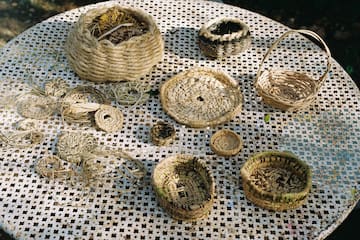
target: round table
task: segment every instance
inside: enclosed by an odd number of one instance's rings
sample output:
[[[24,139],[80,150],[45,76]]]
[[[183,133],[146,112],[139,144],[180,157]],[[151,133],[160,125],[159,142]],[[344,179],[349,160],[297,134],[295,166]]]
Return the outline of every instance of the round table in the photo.
[[[80,80],[68,65],[63,48],[67,33],[82,13],[97,6],[117,3],[141,8],[154,17],[165,39],[165,57],[144,79],[154,91],[165,81],[177,73],[196,66],[204,66],[222,70],[237,80],[244,96],[243,110],[229,122],[212,128],[196,129],[180,125],[163,112],[158,95],[150,98],[145,104],[129,107],[113,104],[124,112],[124,126],[120,132],[104,133],[92,127],[63,123],[59,114],[40,122],[40,129],[45,135],[45,141],[31,148],[21,149],[1,145],[0,156],[0,227],[17,239],[274,239],[323,239],[335,229],[351,211],[360,198],[360,98],[359,89],[338,63],[334,59],[331,70],[315,101],[310,107],[298,112],[282,112],[263,103],[254,88],[254,80],[263,56],[272,43],[288,28],[270,19],[243,9],[209,1],[187,0],[122,0],[91,5],[60,14],[36,25],[9,42],[0,52],[0,70],[2,105],[0,111],[0,132],[5,133],[15,130],[13,124],[22,119],[9,99],[13,96],[31,91],[31,82],[41,86],[46,80],[59,77],[65,79],[71,86],[90,85],[102,89],[109,84],[96,84]],[[41,177],[35,171],[35,163],[45,154],[55,153],[58,133],[66,131],[78,131],[92,133],[97,137],[101,145],[125,149],[144,163],[148,171],[144,180],[136,187],[130,187],[123,183],[108,183],[85,192],[70,185]],[[291,151],[310,165],[313,173],[313,183],[311,192],[306,204],[295,210],[276,212],[265,210],[256,206],[245,198],[239,175],[241,166],[253,154],[265,150],[278,150]],[[192,154],[204,159],[213,173],[216,183],[216,199],[210,215],[205,219],[194,222],[174,221],[157,203],[150,182],[150,175],[155,165],[164,158],[179,153]],[[241,54],[220,60],[207,59],[200,51],[197,42],[198,29],[207,21],[220,16],[241,18],[250,28],[252,39],[252,47]],[[317,77],[325,70],[326,63],[323,51],[311,41],[295,34],[281,43],[268,62],[268,66],[305,71]],[[244,149],[235,157],[219,157],[212,152],[209,146],[210,135],[223,128],[230,129],[238,133],[244,141]],[[175,124],[177,139],[171,146],[159,147],[152,144],[149,138],[149,130],[159,119]]]

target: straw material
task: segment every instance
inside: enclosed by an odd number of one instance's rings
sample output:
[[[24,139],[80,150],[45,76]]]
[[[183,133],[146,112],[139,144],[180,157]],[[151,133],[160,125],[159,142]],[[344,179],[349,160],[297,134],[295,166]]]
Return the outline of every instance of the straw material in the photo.
[[[155,193],[160,206],[164,208],[174,219],[187,220],[191,221],[206,217],[211,211],[214,199],[215,191],[215,185],[213,177],[210,171],[206,166],[204,162],[193,156],[187,155],[174,155],[160,162],[155,168],[152,175],[152,182]]]
[[[237,54],[244,51],[250,47],[251,43],[251,38],[249,28],[245,23],[236,18],[217,18],[208,22],[202,26],[199,32],[199,46],[204,55],[213,58],[221,58],[226,57]]]
[[[17,110],[20,115],[26,118],[37,119],[44,119],[48,118],[53,115],[56,110],[57,105],[55,101],[52,99],[47,97],[34,95],[32,94],[26,94],[19,99],[17,103]]]
[[[248,160],[241,169],[241,173],[244,191],[247,198],[252,202],[261,207],[272,210],[279,211],[290,209],[294,209],[304,204],[311,188],[311,171],[308,165],[299,159],[294,155],[290,153],[284,152],[269,151],[256,154]]]
[[[98,128],[106,132],[115,132],[121,129],[123,125],[123,122],[124,118],[122,112],[118,109],[108,105],[101,105],[99,109],[96,111],[95,116],[95,122]]]
[[[263,98],[264,102],[276,108],[284,110],[296,110],[307,107],[309,105],[313,102],[331,67],[331,53],[324,41],[316,33],[306,30],[290,30],[282,35],[270,48],[264,57],[260,65],[255,82],[255,86],[259,95]],[[327,69],[318,80],[313,79],[304,73],[302,73],[286,70],[263,70],[263,65],[270,53],[279,43],[281,41],[289,35],[296,33],[300,33],[311,36],[323,45],[327,56]]]
[[[159,30],[151,16],[139,9],[119,6],[114,6],[110,8],[108,7],[95,8],[82,15],[69,34],[66,43],[65,48],[70,65],[81,78],[97,82],[128,80],[136,80],[148,73],[154,65],[161,61],[163,54],[164,44]],[[104,38],[101,39],[97,38],[90,32],[89,27],[92,23],[94,19],[105,13],[111,8],[115,8],[145,24],[147,31],[142,34],[116,44]]]
[[[243,142],[240,137],[239,135],[232,131],[230,130],[225,129],[217,131],[211,138],[210,141],[210,146],[213,151],[217,154],[221,156],[231,156],[235,155],[241,150],[243,146]]]
[[[198,128],[217,125],[231,120],[237,113],[241,111],[243,98],[239,87],[236,81],[223,72],[207,68],[196,68],[180,73],[167,81],[163,84],[160,91],[161,97],[161,102],[164,110],[178,122],[189,126]]]
[[[46,96],[53,96],[58,98],[61,97],[65,96],[65,95],[70,88],[66,81],[60,78],[56,78],[45,83],[44,90]]]
[[[64,168],[60,159],[56,156],[46,156],[40,159],[39,159],[35,167],[36,172],[42,176],[45,177],[53,179],[56,178],[62,178],[67,177],[71,174],[71,170],[67,169]]]
[[[176,132],[174,126],[173,126],[170,124],[165,122],[159,121],[151,128],[150,135],[152,141],[155,145],[160,146],[164,146],[168,145],[174,140],[176,136]]]

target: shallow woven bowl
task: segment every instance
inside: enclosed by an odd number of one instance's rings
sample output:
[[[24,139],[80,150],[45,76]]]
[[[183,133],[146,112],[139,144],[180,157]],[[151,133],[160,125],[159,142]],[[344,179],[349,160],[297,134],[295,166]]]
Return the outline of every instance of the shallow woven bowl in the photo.
[[[242,183],[245,194],[248,199],[255,204],[266,209],[280,211],[297,208],[305,202],[311,188],[311,171],[308,165],[291,153],[271,151],[259,153],[247,160],[241,170]]]
[[[90,32],[88,27],[96,17],[106,12],[110,7],[101,7],[90,10],[81,16],[79,20],[69,34],[65,46],[65,48],[70,65],[79,76],[80,78],[97,82],[129,80],[136,80],[145,75],[150,71],[152,67],[162,59],[163,55],[164,44],[159,29],[151,16],[139,9],[129,7],[125,7],[116,5],[115,7],[135,17],[146,24],[148,28],[147,32],[141,35],[132,37],[127,40],[115,45],[108,40],[104,39],[98,41]]]
[[[152,175],[152,182],[155,193],[160,206],[164,208],[174,219],[193,221],[207,216],[211,211],[213,204],[215,192],[215,185],[213,177],[210,171],[206,166],[204,162],[193,156],[187,155],[175,155],[161,161],[155,168]]]
[[[324,81],[331,67],[331,53],[324,41],[315,33],[308,30],[290,30],[282,35],[280,38],[275,41],[264,56],[256,76],[255,87],[265,103],[285,111],[298,110],[306,107],[314,101],[320,88]],[[321,43],[325,50],[327,57],[327,68],[326,70],[319,79],[314,79],[308,76],[307,74],[284,69],[271,69],[267,70],[263,69],[264,62],[269,56],[272,50],[285,38],[289,35],[296,33],[301,33],[312,37]]]
[[[174,140],[176,136],[176,132],[174,126],[166,122],[159,121],[151,128],[150,132],[150,136],[153,143],[158,146],[164,146],[168,145]]]
[[[218,131],[213,135],[212,136],[210,140],[210,146],[213,151],[217,154],[221,156],[230,156],[235,155],[241,150],[243,146],[243,142],[238,134],[230,130],[224,129]]]
[[[220,58],[235,55],[248,49],[251,44],[251,38],[249,28],[247,25],[240,20],[236,18],[216,18],[204,24],[201,28],[199,32],[199,46],[204,55],[213,58]]]
[[[208,68],[195,68],[179,73],[168,80],[161,86],[160,93],[162,106],[166,113],[175,119],[179,123],[198,128],[213,126],[226,122],[232,119],[235,115],[241,111],[243,98],[237,82],[224,72]]]

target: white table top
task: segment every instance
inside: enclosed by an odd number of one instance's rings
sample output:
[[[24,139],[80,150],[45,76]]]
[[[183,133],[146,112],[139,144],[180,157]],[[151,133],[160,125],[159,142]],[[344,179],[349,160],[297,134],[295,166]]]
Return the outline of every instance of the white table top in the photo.
[[[18,239],[221,239],[321,239],[333,231],[353,209],[360,197],[360,93],[355,84],[338,63],[334,59],[332,69],[315,102],[308,108],[296,113],[286,113],[272,108],[262,103],[253,86],[255,75],[264,54],[273,41],[289,28],[272,20],[246,10],[214,2],[191,0],[123,0],[98,4],[118,3],[143,9],[155,18],[165,40],[165,57],[145,80],[156,90],[163,82],[178,72],[196,66],[205,66],[223,70],[238,81],[244,96],[244,110],[229,122],[211,129],[194,129],[179,125],[162,111],[159,97],[153,97],[146,103],[135,108],[112,104],[122,110],[125,118],[124,127],[120,132],[109,134],[97,130],[93,127],[63,123],[59,115],[40,121],[41,131],[47,135],[42,144],[29,149],[17,149],[0,145],[0,227]],[[55,153],[57,134],[61,131],[84,131],[95,134],[101,144],[126,149],[135,157],[144,163],[149,172],[141,185],[119,195],[119,190],[127,186],[111,182],[98,187],[85,196],[81,189],[41,177],[34,170],[35,162],[47,152]],[[30,88],[26,82],[31,74],[36,84],[42,85],[48,78],[62,77],[72,86],[83,84],[94,85],[101,90],[105,85],[81,81],[69,67],[63,50],[64,42],[70,28],[80,15],[96,5],[90,5],[58,15],[40,23],[21,34],[6,45],[0,52],[0,97],[27,92]],[[280,212],[264,210],[247,201],[241,186],[240,169],[249,156],[262,150],[284,150],[293,152],[310,165],[313,172],[313,187],[306,204],[295,210]],[[157,162],[176,153],[189,153],[204,159],[213,172],[216,182],[216,197],[213,209],[208,218],[192,223],[174,220],[157,204],[150,182],[150,175]],[[252,47],[242,54],[222,60],[210,60],[202,55],[197,44],[197,33],[202,24],[209,20],[219,16],[238,17],[251,27]],[[285,67],[295,70],[307,71],[318,77],[325,68],[325,54],[313,43],[300,36],[294,36],[285,41],[272,56],[273,67]],[[232,129],[241,135],[244,141],[244,148],[237,156],[226,158],[215,155],[209,147],[209,137],[221,128]],[[149,139],[149,128],[160,119],[170,122],[175,125],[178,139],[168,147],[155,147]],[[15,109],[2,106],[0,110],[0,131],[4,133],[12,131],[14,123],[22,119]],[[271,118],[269,124],[264,121],[264,114],[270,114]],[[57,62],[57,68],[51,67]]]

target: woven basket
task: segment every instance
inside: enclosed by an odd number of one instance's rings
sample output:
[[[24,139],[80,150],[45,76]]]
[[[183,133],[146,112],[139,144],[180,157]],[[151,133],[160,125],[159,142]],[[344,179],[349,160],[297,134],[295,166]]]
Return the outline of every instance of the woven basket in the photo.
[[[263,98],[264,102],[276,108],[284,110],[297,110],[306,107],[313,102],[329,71],[331,67],[331,54],[329,49],[323,40],[314,32],[307,30],[290,30],[282,35],[278,40],[276,40],[266,53],[260,65],[255,82],[255,87],[257,90],[259,95]],[[272,50],[286,37],[295,33],[301,33],[312,37],[321,43],[324,47],[327,57],[327,69],[318,80],[312,78],[303,73],[286,70],[263,70],[263,66],[265,61],[269,56]]]
[[[243,188],[246,196],[250,201],[261,207],[272,210],[279,211],[294,209],[302,205],[305,201],[311,188],[311,171],[308,165],[290,153],[273,151],[259,153],[250,158],[244,165],[241,170]]]
[[[174,126],[166,122],[159,121],[151,128],[150,135],[152,141],[155,145],[160,146],[164,146],[168,145],[174,140],[176,136],[176,132]]]
[[[241,150],[243,146],[243,142],[240,137],[239,135],[232,131],[230,130],[225,129],[217,131],[211,138],[210,141],[210,146],[213,151],[217,154],[221,156],[231,156],[235,155]]]
[[[104,39],[98,41],[96,37],[91,34],[88,28],[94,19],[107,11],[110,7],[102,7],[90,10],[81,17],[69,34],[65,46],[68,60],[71,66],[79,76],[80,78],[97,82],[131,80],[135,80],[147,74],[155,64],[162,60],[164,45],[159,29],[151,16],[139,9],[119,6],[113,6],[143,22],[147,27],[147,32],[139,36],[134,36],[127,40],[119,43],[115,45],[108,40]]]
[[[160,206],[164,208],[173,218],[181,220],[187,220],[191,221],[206,217],[210,213],[214,201],[215,189],[215,185],[213,177],[210,171],[206,166],[204,162],[193,156],[187,155],[174,155],[160,162],[155,168],[152,175],[152,182],[155,193]]]
[[[178,122],[193,127],[200,128],[210,126],[214,126],[231,120],[237,113],[241,111],[243,97],[237,82],[225,73],[208,68],[193,68],[193,69],[177,74],[162,85],[160,92],[163,109]]]
[[[221,58],[230,56],[235,55],[248,49],[251,44],[251,38],[249,28],[245,23],[236,18],[216,18],[204,24],[201,28],[199,32],[199,46],[204,55],[213,58]]]

